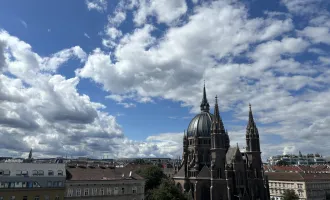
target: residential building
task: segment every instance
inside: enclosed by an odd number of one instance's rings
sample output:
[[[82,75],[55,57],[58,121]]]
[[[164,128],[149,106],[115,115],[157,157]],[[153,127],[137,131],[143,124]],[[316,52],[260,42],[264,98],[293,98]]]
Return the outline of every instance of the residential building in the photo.
[[[108,167],[100,165],[85,165],[81,164],[79,165],[67,167],[68,177],[66,184],[66,188],[65,199],[72,200],[95,200],[93,199],[102,200],[144,200],[144,192],[145,180],[141,177],[133,172],[128,170],[124,168],[118,168]]]
[[[267,160],[270,165],[277,165],[278,162],[282,161],[286,163],[288,165],[307,165],[324,164],[326,163],[326,159],[321,155],[317,153],[315,154],[311,154],[303,155],[299,150],[299,154],[297,155],[282,155],[272,156]]]
[[[238,146],[230,147],[230,141],[228,132],[225,128],[222,120],[220,116],[217,96],[215,100],[214,114],[210,113],[209,104],[206,95],[206,90],[204,85],[202,101],[200,107],[202,111],[192,119],[183,137],[183,152],[182,161],[178,171],[173,178],[176,184],[182,191],[186,192],[190,195],[190,199],[199,200],[232,200],[236,199],[247,200],[269,200],[268,180],[264,173],[262,165],[260,142],[258,129],[254,120],[250,104],[248,124],[246,130],[246,149],[243,153]]]
[[[49,164],[27,163],[0,163],[0,200],[11,200],[15,199],[22,200],[63,200],[64,198],[66,172],[64,164]]]
[[[283,196],[284,191],[288,189],[294,190],[299,197],[300,200],[325,200],[326,194],[330,192],[330,174],[326,173],[315,173],[293,172],[265,172],[269,180],[270,195],[271,199],[277,200],[281,200]]]

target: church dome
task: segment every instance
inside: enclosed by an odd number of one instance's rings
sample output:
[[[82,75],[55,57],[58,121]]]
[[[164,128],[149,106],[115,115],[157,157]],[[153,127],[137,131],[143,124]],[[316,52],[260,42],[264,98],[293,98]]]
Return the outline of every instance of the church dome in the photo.
[[[210,136],[211,131],[211,127],[213,116],[213,115],[208,112],[201,112],[201,113],[196,115],[191,121],[188,127],[187,131],[187,135],[188,137],[197,136]]]

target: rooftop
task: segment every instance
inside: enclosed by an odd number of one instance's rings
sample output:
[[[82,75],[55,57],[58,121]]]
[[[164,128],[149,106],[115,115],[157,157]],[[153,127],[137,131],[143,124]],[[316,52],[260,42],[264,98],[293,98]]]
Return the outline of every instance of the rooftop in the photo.
[[[98,167],[94,168],[84,168],[77,167],[73,168],[67,168],[68,178],[68,180],[76,181],[77,180],[86,180],[84,181],[91,180],[143,180],[143,178],[130,170],[131,169],[123,168],[102,168]]]

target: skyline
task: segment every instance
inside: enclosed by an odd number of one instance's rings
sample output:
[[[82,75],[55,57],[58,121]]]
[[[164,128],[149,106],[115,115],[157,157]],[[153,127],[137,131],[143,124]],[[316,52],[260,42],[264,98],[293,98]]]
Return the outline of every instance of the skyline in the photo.
[[[218,96],[220,113],[230,137],[232,146],[238,143],[241,148],[245,146],[245,130],[247,123],[250,102],[260,135],[263,158],[284,153],[318,153],[328,156],[330,118],[329,85],[330,5],[326,0],[270,0],[266,3],[261,0],[250,1],[226,0],[209,1],[205,0],[124,0],[48,1],[34,0],[27,2],[15,0],[4,0],[0,9],[0,136],[0,156],[26,157],[32,147],[35,157],[62,156],[107,156],[112,158],[123,157],[176,157],[182,155],[182,144],[183,132],[188,126],[190,121],[199,111],[204,81],[206,85],[207,97],[213,114],[214,98]]]

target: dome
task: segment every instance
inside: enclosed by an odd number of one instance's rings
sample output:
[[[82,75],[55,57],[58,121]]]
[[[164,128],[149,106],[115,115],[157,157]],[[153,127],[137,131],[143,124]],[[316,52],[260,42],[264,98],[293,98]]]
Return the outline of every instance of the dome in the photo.
[[[211,131],[211,127],[213,115],[208,112],[201,112],[201,113],[195,116],[191,121],[188,127],[187,131],[187,135],[188,137],[197,136],[210,136]]]

